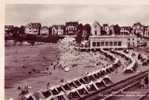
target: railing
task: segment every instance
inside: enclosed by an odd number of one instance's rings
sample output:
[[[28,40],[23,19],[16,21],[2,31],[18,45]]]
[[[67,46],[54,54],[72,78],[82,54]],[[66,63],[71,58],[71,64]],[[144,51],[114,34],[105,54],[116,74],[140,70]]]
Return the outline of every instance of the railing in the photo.
[[[122,80],[119,82],[110,86],[106,87],[105,88],[95,92],[96,93],[93,93],[84,97],[79,100],[83,100],[81,99],[85,100],[96,100],[98,97],[98,100],[105,100],[115,95],[116,94],[117,94],[131,87],[140,82],[143,78],[148,76],[149,72],[149,70],[143,72],[141,72],[135,75],[124,80]]]
[[[118,51],[111,51],[111,52],[119,55],[123,57],[127,60],[128,60],[129,64],[125,69],[124,67],[124,72],[126,73],[129,72],[133,72],[137,70],[135,69],[139,66],[138,65],[137,61],[130,56],[122,52]]]
[[[122,80],[121,81],[114,84],[108,84],[111,83],[110,78],[106,77],[106,76],[102,78],[97,79],[96,81],[92,81],[87,84],[82,84],[78,87],[70,90],[71,91],[67,91],[63,92],[65,89],[65,87],[61,87],[62,91],[56,95],[52,95],[51,93],[52,92],[48,90],[47,94],[45,93],[43,94],[48,97],[46,98],[42,96],[44,95],[40,93],[38,93],[38,97],[37,99],[37,95],[35,96],[32,95],[32,98],[34,99],[31,99],[32,100],[39,100],[39,98],[43,97],[42,99],[43,100],[105,100],[110,98],[116,95],[117,94],[121,93],[126,90],[132,87],[137,84],[143,79],[146,77],[148,77],[149,71],[149,70],[142,72],[134,74],[134,75],[126,79]],[[147,94],[140,98],[140,100],[144,100],[143,99]],[[31,97],[31,95],[32,94],[26,96],[27,97]],[[57,87],[57,90],[60,90],[60,88],[58,89]],[[30,100],[28,99],[24,99],[26,100]],[[56,89],[55,92],[56,94]],[[46,92],[47,91],[43,91],[45,92]],[[53,96],[48,96],[51,95]]]

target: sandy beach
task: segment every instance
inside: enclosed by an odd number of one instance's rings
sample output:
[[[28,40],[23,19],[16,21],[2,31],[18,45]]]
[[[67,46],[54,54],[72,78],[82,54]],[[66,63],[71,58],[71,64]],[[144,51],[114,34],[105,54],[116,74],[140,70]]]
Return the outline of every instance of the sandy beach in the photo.
[[[95,53],[89,52],[91,53],[76,51],[67,47],[67,46],[71,47],[69,45],[65,45],[62,43],[55,44],[49,43],[45,44],[43,44],[32,46],[25,45],[19,46],[12,46],[6,47],[5,56],[5,85],[6,92],[5,93],[6,100],[8,100],[10,97],[16,99],[19,92],[18,88],[17,90],[18,86],[23,86],[28,85],[32,87],[31,91],[33,92],[48,88],[46,86],[47,83],[50,83],[50,86],[55,86],[78,77],[84,76],[87,72],[91,72],[101,68],[102,67],[107,65],[108,64],[113,63],[103,55],[102,55],[98,52],[99,53]],[[69,68],[68,72],[67,70],[66,72],[65,68]]]

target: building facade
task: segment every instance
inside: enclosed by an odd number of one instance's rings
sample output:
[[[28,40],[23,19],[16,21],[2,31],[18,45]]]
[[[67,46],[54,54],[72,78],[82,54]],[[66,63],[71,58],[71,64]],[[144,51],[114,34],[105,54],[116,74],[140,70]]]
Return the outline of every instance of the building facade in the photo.
[[[132,27],[132,33],[138,35],[142,35],[143,37],[144,33],[144,26],[140,23],[135,23]]]
[[[5,32],[12,30],[14,27],[13,25],[5,25]]]
[[[123,26],[121,27],[120,28],[120,35],[132,35],[131,32],[132,28],[129,26]]]
[[[95,35],[100,36],[101,34],[102,27],[99,22],[95,21],[92,26],[92,35],[94,36]]]
[[[39,23],[30,23],[26,25],[25,28],[25,32],[26,34],[39,35],[40,33],[41,24]]]
[[[49,36],[50,32],[49,27],[45,26],[44,26],[42,27],[41,27],[40,31],[40,35],[45,36]]]
[[[114,25],[110,25],[111,36],[112,34],[114,37],[115,34]]]
[[[82,36],[83,40],[88,40],[88,39],[91,34],[91,28],[90,24],[85,24],[82,29]]]
[[[12,36],[13,35],[13,31],[14,27],[13,25],[5,25],[4,32],[5,30],[5,37]]]
[[[149,37],[149,26],[145,26],[144,31],[145,31],[144,34],[145,37]]]
[[[103,31],[103,35],[110,35],[111,33],[110,26],[107,24],[103,24],[102,31]]]
[[[51,28],[51,34],[54,35],[64,35],[65,30],[65,26],[63,25],[53,25]]]
[[[112,49],[110,48],[116,49],[131,48],[138,47],[141,43],[142,45],[142,42],[141,38],[137,38],[136,36],[123,36],[121,35],[117,36],[119,35],[115,36],[110,36],[106,35],[108,36],[90,36],[89,40],[90,44],[90,49],[99,49],[103,48],[108,49]]]
[[[76,35],[76,34],[78,30],[78,28],[79,22],[66,22],[65,25],[65,33],[66,31],[65,35]]]
[[[126,37],[112,36],[92,36],[89,38],[90,44],[90,49],[95,49],[108,48],[106,49],[115,48],[127,48],[128,47],[127,38]]]

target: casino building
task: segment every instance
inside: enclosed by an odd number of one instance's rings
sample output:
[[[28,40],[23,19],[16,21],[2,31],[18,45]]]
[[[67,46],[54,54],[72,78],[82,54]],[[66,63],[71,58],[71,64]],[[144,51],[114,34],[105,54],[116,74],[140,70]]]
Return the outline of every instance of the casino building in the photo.
[[[91,34],[87,43],[86,41],[86,44],[82,42],[82,43],[79,49],[84,50],[90,50],[105,49],[126,49],[133,48],[137,47],[142,44],[143,40],[135,35],[131,33],[131,27],[122,27],[120,31],[121,34],[117,35],[114,31],[112,34],[108,34],[102,35],[101,30],[102,26],[97,22],[93,24],[93,28],[92,35]],[[109,28],[107,32],[106,33],[108,32],[109,33],[111,29],[112,32],[112,28]],[[104,26],[107,27],[108,27],[108,25]],[[89,45],[86,45],[87,44]]]
[[[108,48],[106,49],[115,48],[127,48],[128,47],[128,43],[127,39],[129,39],[127,37],[113,36],[90,36],[89,40],[90,42],[90,47],[91,51],[93,49]]]
[[[139,39],[141,38],[137,38],[137,37],[133,35],[134,36],[124,36],[118,35],[114,36],[110,35],[105,35],[101,36],[90,36],[88,42],[84,43],[83,42],[79,49],[82,50],[91,50],[106,49],[129,49],[137,47],[141,42],[142,40]],[[89,45],[85,45],[87,44],[88,44]]]

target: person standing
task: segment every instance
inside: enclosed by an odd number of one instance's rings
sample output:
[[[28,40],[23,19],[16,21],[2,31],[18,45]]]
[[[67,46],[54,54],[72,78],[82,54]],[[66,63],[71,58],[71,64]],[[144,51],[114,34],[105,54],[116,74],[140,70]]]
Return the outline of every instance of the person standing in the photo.
[[[51,88],[50,87],[50,83],[49,81],[46,85],[47,89]]]
[[[144,80],[145,84],[145,88],[148,88],[148,76],[146,76]]]

